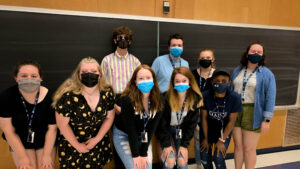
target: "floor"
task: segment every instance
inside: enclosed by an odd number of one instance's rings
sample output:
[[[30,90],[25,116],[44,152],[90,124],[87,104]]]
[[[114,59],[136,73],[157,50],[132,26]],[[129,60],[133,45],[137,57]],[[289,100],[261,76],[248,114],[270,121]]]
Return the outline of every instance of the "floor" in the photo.
[[[300,150],[290,150],[292,151],[288,151],[273,153],[258,155],[256,167],[254,168],[259,169],[300,169]],[[234,160],[232,159],[228,159],[230,160],[226,160],[227,169],[234,169]],[[189,169],[196,169],[196,165],[195,164],[193,165],[189,165]]]

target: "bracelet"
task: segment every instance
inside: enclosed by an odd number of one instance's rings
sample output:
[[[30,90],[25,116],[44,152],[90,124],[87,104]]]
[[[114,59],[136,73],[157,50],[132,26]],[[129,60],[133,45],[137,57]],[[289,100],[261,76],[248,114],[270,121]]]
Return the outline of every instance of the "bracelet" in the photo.
[[[223,143],[225,143],[225,140],[221,138],[219,138],[219,142],[220,141]]]

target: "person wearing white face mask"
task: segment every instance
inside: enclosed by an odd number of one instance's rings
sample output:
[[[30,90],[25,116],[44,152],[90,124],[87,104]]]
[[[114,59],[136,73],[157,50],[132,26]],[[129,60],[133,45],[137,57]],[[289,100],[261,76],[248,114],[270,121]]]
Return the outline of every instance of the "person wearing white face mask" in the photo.
[[[9,88],[2,93],[0,97],[0,128],[3,132],[3,137],[9,144],[13,159],[15,164],[18,169],[25,169],[48,168],[53,169],[55,160],[56,151],[55,144],[57,128],[55,122],[55,115],[54,110],[51,106],[51,98],[47,88],[41,85],[42,78],[40,65],[34,61],[25,61],[17,64],[14,71],[14,77],[18,85]]]
[[[140,65],[134,72],[130,80],[120,98],[121,104],[121,113],[116,118],[113,130],[113,139],[116,150],[126,169],[152,169],[152,153],[151,138],[157,127],[162,115],[162,103],[157,81],[154,73],[150,67],[146,65]]]
[[[189,66],[188,62],[181,57],[181,56],[183,52],[183,38],[181,34],[172,34],[174,35],[170,35],[168,43],[169,54],[167,54],[157,57],[154,61],[151,67],[155,73],[155,74],[157,78],[161,94],[167,91],[168,90],[170,78],[173,71],[176,67],[184,66],[185,67],[189,68]]]
[[[168,169],[174,167],[175,163],[177,164],[177,168],[182,169],[188,169],[187,161],[188,163],[188,150],[187,148],[190,142],[193,137],[193,133],[196,127],[200,109],[200,106],[202,106],[202,95],[200,91],[196,81],[193,75],[189,69],[185,67],[179,67],[174,69],[171,78],[169,88],[166,94],[163,113],[159,128],[160,129],[157,135],[163,150],[161,157],[164,163],[163,168]]]

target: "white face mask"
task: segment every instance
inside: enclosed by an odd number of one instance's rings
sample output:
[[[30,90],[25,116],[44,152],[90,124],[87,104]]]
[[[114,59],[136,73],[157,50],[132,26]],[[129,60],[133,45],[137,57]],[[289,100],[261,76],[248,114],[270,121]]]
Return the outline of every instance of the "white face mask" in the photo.
[[[28,78],[26,79],[22,79],[18,81],[18,83],[19,89],[20,89],[25,92],[27,93],[31,93],[37,90],[40,86],[41,80]]]

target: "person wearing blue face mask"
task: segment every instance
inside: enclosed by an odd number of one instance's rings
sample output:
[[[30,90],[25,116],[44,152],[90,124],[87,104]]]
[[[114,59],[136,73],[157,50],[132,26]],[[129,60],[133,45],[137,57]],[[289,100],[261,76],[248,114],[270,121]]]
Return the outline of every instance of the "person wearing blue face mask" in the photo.
[[[242,105],[241,100],[239,94],[233,91],[229,88],[230,84],[230,75],[225,71],[220,70],[216,70],[212,76],[212,89],[203,92],[204,105],[201,109],[202,120],[201,122],[203,134],[203,137],[200,138],[201,144],[201,159],[204,169],[213,169],[212,160],[215,163],[216,169],[226,169],[225,158],[227,149],[229,145],[231,137],[231,132],[234,126],[238,113],[242,111]]]
[[[256,147],[261,133],[264,133],[268,131],[270,127],[270,120],[273,116],[276,96],[276,84],[274,75],[265,65],[265,59],[266,57],[264,48],[262,44],[258,42],[250,44],[247,48],[240,61],[241,65],[236,68],[232,75],[233,90],[241,95],[244,111],[239,114],[237,121],[233,130],[233,135],[235,146],[234,154],[235,162],[235,169],[242,169],[244,163],[246,169],[254,169],[256,162]]]
[[[162,168],[168,169],[174,167],[175,163],[177,164],[177,168],[182,169],[188,169],[187,161],[188,163],[188,150],[187,148],[190,142],[193,137],[194,131],[196,127],[199,114],[200,107],[202,104],[202,96],[196,81],[192,73],[188,68],[184,67],[179,67],[174,69],[171,78],[169,88],[165,96],[165,101],[164,105],[163,116],[161,120],[159,128],[159,132],[157,132],[157,136],[160,142],[163,151],[161,157],[164,163]]]
[[[152,169],[152,153],[151,138],[157,127],[162,115],[162,109],[163,107],[158,84],[153,71],[148,65],[140,65],[133,73],[131,80],[130,80],[120,98],[121,104],[121,111],[115,120],[115,125],[113,128],[113,140],[116,150],[126,169],[131,169],[135,168],[140,169]]]
[[[169,54],[167,54],[157,57],[154,61],[151,67],[155,73],[157,78],[161,93],[163,93],[167,91],[168,90],[170,78],[173,70],[177,67],[183,66],[189,68],[189,66],[188,62],[181,57],[181,56],[183,52],[183,38],[181,34],[174,34],[169,36],[168,46]]]

